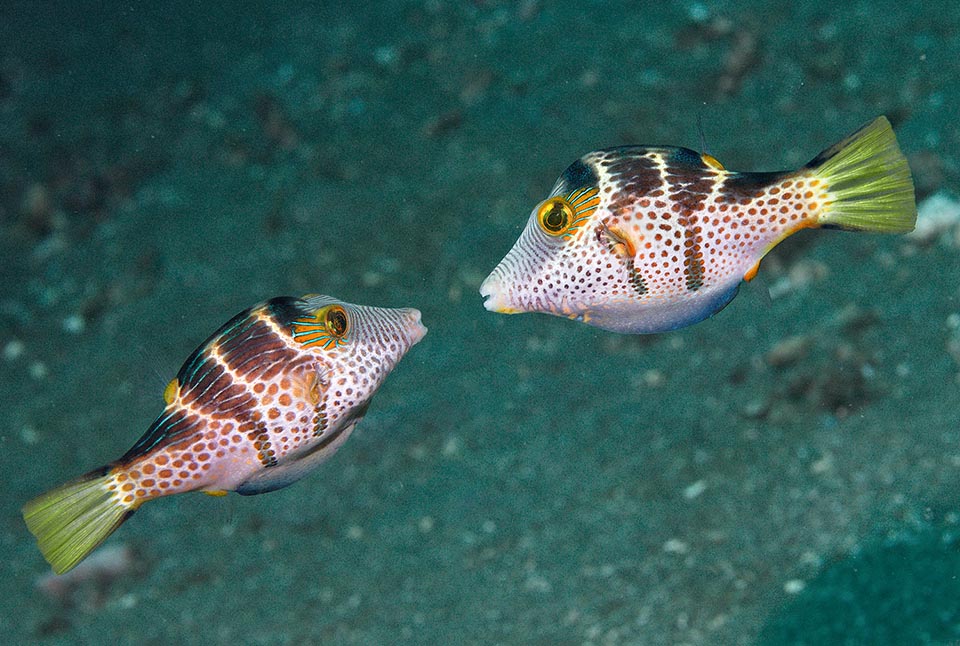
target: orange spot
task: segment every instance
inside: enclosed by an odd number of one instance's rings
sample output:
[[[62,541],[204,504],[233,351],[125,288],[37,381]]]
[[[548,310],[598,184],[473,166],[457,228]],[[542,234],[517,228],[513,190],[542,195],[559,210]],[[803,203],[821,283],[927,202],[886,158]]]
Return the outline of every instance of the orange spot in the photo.
[[[168,469],[162,469],[157,475],[161,478],[168,479],[173,476],[173,474],[172,470]]]
[[[147,463],[141,469],[143,473],[149,475],[149,474],[153,474],[155,470],[155,466],[151,463]]]
[[[135,487],[134,486],[133,484],[128,482],[121,487],[121,490],[127,492],[133,491]]]
[[[155,480],[153,479],[144,479],[140,484],[144,487],[151,487],[155,486]]]
[[[168,457],[164,455],[158,455],[155,459],[156,464],[162,466],[162,465],[166,465],[168,462]]]

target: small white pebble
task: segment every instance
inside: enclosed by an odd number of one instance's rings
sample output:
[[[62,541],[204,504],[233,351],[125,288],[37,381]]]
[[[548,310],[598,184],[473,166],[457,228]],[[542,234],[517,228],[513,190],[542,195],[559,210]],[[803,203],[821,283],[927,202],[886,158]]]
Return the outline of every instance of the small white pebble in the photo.
[[[20,438],[23,443],[27,445],[34,445],[38,443],[39,439],[39,435],[37,431],[34,427],[27,425],[20,428]]]
[[[13,339],[4,346],[3,355],[7,361],[14,361],[24,354],[25,346],[23,342],[17,339]]]
[[[687,543],[679,539],[671,538],[664,543],[663,550],[668,553],[675,554],[687,554],[689,551],[689,547]]]
[[[684,488],[683,494],[686,499],[691,500],[700,496],[707,488],[707,483],[703,480],[699,480]]]
[[[496,530],[496,524],[493,520],[487,519],[482,524],[481,528],[483,532],[487,534],[493,534]]]
[[[376,287],[382,285],[384,281],[384,276],[380,273],[372,271],[368,271],[362,274],[361,279],[362,282],[365,287]]]
[[[784,582],[784,591],[788,594],[794,595],[798,594],[804,590],[806,585],[804,581],[799,579],[792,579]]]
[[[117,604],[118,607],[123,610],[129,610],[135,607],[138,602],[138,598],[136,594],[132,593],[127,594],[123,595],[118,599]]]
[[[392,46],[379,46],[374,51],[374,59],[377,64],[385,67],[390,66],[396,63],[398,59],[398,52],[396,48]]]
[[[347,529],[346,534],[347,538],[354,540],[360,540],[364,535],[363,529],[357,525],[352,525]]]
[[[428,533],[432,531],[435,525],[434,519],[430,516],[424,516],[420,518],[418,523],[418,527],[421,533]]]
[[[45,364],[40,361],[36,361],[31,363],[28,369],[29,375],[34,379],[39,381],[45,379],[48,373],[48,370]]]
[[[695,2],[688,6],[688,16],[694,23],[706,23],[710,16],[710,11],[706,4],[699,2]]]
[[[819,459],[811,464],[810,469],[813,474],[822,474],[830,471],[833,467],[833,457],[830,453],[824,455]]]
[[[66,317],[63,321],[62,326],[65,331],[72,334],[78,334],[83,332],[85,328],[85,320],[80,314],[74,314]]]
[[[530,574],[525,581],[525,588],[527,591],[541,593],[549,593],[552,589],[550,582],[542,576],[535,574]]]
[[[918,213],[915,230],[905,236],[912,241],[924,244],[933,242],[945,234],[957,231],[960,224],[960,202],[950,195],[944,192],[938,192],[922,201],[918,206]]]
[[[643,382],[648,387],[655,388],[663,385],[666,380],[665,376],[661,371],[654,369],[649,369],[643,373]]]
[[[461,440],[456,436],[449,436],[442,447],[442,455],[445,457],[455,457],[459,455],[461,451]]]

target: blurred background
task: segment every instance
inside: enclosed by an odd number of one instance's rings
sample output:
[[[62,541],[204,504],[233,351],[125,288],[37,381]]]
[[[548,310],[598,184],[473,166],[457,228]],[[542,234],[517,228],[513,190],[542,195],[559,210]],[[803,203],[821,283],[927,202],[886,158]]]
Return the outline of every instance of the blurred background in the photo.
[[[879,0],[864,3],[393,1],[370,3],[100,3],[5,2],[0,14],[0,458],[2,561],[0,631],[7,643],[270,644],[945,644],[960,641],[960,381],[960,206],[956,201],[960,171],[960,4]],[[702,145],[733,171],[794,169],[880,113],[889,116],[913,168],[921,211],[920,232],[908,237],[804,231],[779,246],[727,310],[699,325],[661,336],[622,336],[542,315],[504,316],[486,312],[476,288],[514,242],[532,209],[566,166],[588,150],[622,144]],[[236,312],[270,296],[312,292],[373,305],[418,307],[430,332],[387,380],[354,436],[335,457],[294,487],[252,498],[180,496],[150,504],[108,542],[101,562],[66,581],[52,579],[18,512],[29,497],[123,454],[160,412],[163,387],[198,343]]]

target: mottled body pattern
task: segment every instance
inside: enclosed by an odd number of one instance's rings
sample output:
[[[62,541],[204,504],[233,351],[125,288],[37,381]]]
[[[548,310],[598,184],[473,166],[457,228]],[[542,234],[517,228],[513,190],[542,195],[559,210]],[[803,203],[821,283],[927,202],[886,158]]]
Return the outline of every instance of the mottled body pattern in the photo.
[[[80,480],[98,482],[96,505],[112,509],[121,521],[146,501],[162,496],[198,490],[217,495],[232,490],[246,495],[267,492],[293,483],[337,450],[363,416],[373,394],[404,353],[426,333],[417,310],[376,308],[352,305],[322,295],[300,299],[281,296],[237,314],[194,351],[164,392],[165,410],[124,456]],[[29,506],[24,510],[30,524]]]
[[[721,309],[734,297],[742,280],[752,279],[764,254],[786,237],[803,228],[816,227],[902,231],[912,228],[915,213],[910,175],[885,120],[881,120],[825,152],[799,170],[770,173],[742,173],[725,170],[714,158],[685,148],[628,146],[590,152],[565,170],[546,199],[535,208],[518,242],[480,288],[488,309],[504,312],[538,311],[569,317],[611,330],[634,333],[666,331],[696,322]],[[888,134],[894,150],[884,149],[879,160],[893,185],[869,186],[870,194],[857,193],[857,200],[873,197],[878,204],[892,196],[896,206],[882,223],[845,212],[831,222],[833,205],[852,202],[850,168],[842,167],[835,178],[823,166],[840,153],[850,155],[849,144],[876,144]],[[876,157],[864,159],[862,154],[851,162],[871,171],[866,180],[876,182]],[[586,213],[570,198],[586,194],[596,196]],[[837,190],[837,178],[847,182]]]

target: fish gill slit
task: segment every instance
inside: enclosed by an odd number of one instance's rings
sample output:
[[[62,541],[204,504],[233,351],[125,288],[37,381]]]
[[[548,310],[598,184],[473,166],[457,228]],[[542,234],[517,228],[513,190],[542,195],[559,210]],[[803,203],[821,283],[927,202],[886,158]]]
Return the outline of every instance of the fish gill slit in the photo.
[[[648,292],[648,288],[644,279],[635,262],[636,254],[636,249],[629,237],[616,227],[609,226],[605,222],[601,222],[597,232],[598,240],[607,246],[608,250],[622,262],[628,273],[628,278],[633,289],[642,296]]]

